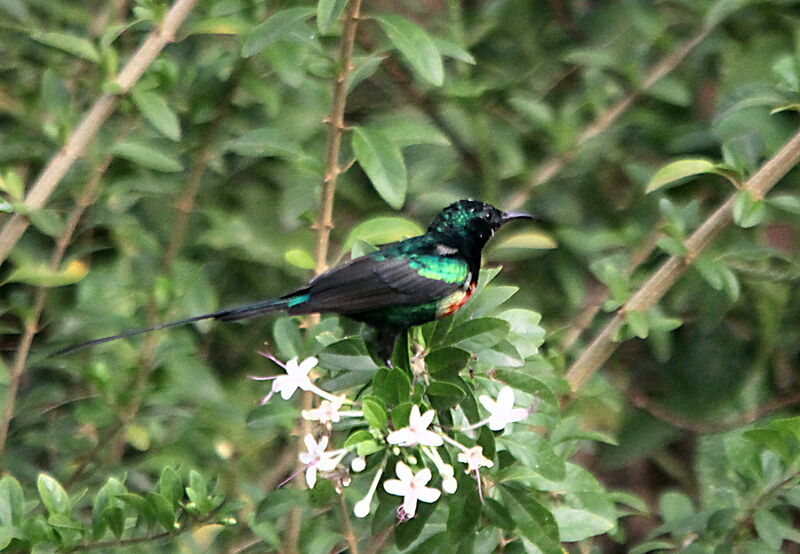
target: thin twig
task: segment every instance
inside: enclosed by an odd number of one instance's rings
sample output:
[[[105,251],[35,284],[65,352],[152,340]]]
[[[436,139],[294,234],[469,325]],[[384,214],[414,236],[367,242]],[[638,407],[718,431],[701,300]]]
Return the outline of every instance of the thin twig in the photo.
[[[796,392],[790,395],[773,400],[742,416],[731,420],[718,423],[701,422],[673,412],[655,402],[641,391],[630,389],[625,394],[629,398],[631,405],[646,412],[655,418],[677,428],[697,434],[719,433],[731,430],[754,422],[774,412],[800,404],[800,392]]]
[[[192,10],[198,0],[176,0],[160,24],[152,31],[111,84],[119,93],[103,93],[92,106],[58,153],[52,158],[31,187],[24,201],[26,210],[31,211],[42,208],[77,158],[81,156],[104,123],[115,110],[124,94],[127,94],[166,45],[174,40],[176,31]],[[29,223],[28,218],[16,212],[7,222],[0,233],[0,265],[4,262],[13,247],[28,227]]]
[[[613,338],[625,321],[625,314],[631,310],[646,311],[662,298],[675,282],[691,265],[693,260],[710,245],[732,220],[732,209],[736,195],[734,194],[721,204],[685,242],[687,254],[683,257],[670,256],[605,326],[567,371],[567,379],[573,392],[577,391],[613,353],[617,345]],[[800,161],[800,130],[767,162],[743,185],[743,189],[749,192],[756,198],[760,198]]]
[[[326,271],[330,234],[333,224],[333,207],[337,179],[340,172],[339,157],[342,134],[345,127],[344,116],[347,92],[347,77],[352,68],[352,56],[360,10],[361,0],[350,0],[345,16],[343,33],[341,41],[339,58],[340,68],[335,80],[333,92],[331,109],[328,119],[329,126],[327,139],[325,171],[323,176],[319,211],[315,226],[316,231],[315,254],[315,275]]]
[[[604,132],[624,114],[642,94],[649,89],[678,66],[692,51],[699,44],[705,39],[715,27],[711,25],[706,25],[691,38],[657,62],[646,75],[638,89],[629,93],[603,112],[589,125],[581,132],[571,149],[559,155],[552,156],[543,161],[531,178],[527,186],[512,196],[506,205],[511,210],[516,210],[523,206],[529,199],[534,189],[550,180],[564,168],[567,163],[573,159],[581,147],[589,140]]]
[[[14,415],[17,394],[34,338],[39,328],[39,323],[46,304],[48,293],[48,287],[37,287],[32,310],[25,322],[23,335],[19,344],[9,372],[9,384],[7,389],[2,418],[0,422],[0,460],[5,451],[10,422]],[[58,238],[49,262],[50,270],[57,271],[61,265],[66,251],[75,233],[78,224],[86,210],[92,203],[102,183],[102,179],[114,158],[110,154],[105,156],[95,168],[90,178],[81,192],[61,234]],[[130,131],[127,125],[117,138],[122,137]]]

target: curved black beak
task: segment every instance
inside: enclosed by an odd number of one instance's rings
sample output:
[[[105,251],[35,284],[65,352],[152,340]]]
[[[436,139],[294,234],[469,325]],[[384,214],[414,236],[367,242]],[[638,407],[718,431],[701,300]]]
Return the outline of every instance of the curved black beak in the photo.
[[[502,218],[502,222],[505,223],[511,220],[518,219],[527,219],[532,220],[537,219],[532,215],[527,213],[521,212],[504,212]]]

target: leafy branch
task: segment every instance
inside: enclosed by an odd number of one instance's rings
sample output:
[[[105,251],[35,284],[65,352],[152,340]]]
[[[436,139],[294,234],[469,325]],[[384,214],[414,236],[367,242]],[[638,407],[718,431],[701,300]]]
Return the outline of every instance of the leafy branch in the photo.
[[[27,211],[37,210],[43,207],[73,164],[84,152],[104,123],[117,108],[123,96],[129,92],[167,44],[174,41],[177,30],[193,9],[198,0],[176,0],[160,24],[148,36],[110,85],[115,92],[106,92],[97,99],[61,149],[47,164],[31,187],[24,201],[24,206]],[[13,247],[24,233],[29,224],[28,218],[20,213],[15,213],[6,223],[0,233],[0,265],[4,262]]]
[[[671,256],[663,264],[613,317],[603,328],[567,371],[567,379],[573,392],[578,391],[616,349],[618,343],[613,339],[626,320],[626,314],[633,311],[644,312],[656,304],[666,293],[683,273],[691,266],[694,259],[706,249],[732,221],[734,204],[740,192],[732,195],[717,208],[706,220],[685,242],[686,252],[684,256]],[[760,199],[784,176],[800,161],[800,132],[798,132],[767,162],[743,185],[742,190],[750,193],[755,200]]]

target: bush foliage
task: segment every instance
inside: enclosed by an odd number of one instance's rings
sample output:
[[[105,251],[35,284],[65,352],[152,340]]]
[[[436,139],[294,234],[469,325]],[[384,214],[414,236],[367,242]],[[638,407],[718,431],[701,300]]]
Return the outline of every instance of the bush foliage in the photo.
[[[178,16],[162,0],[61,2],[0,0],[0,181],[3,366],[0,382],[0,549],[12,552],[265,552],[574,552],[599,551],[777,552],[800,545],[800,322],[797,171],[800,94],[800,10],[792,0],[613,1],[604,3],[518,0],[402,2],[311,1],[177,0],[188,15],[173,38],[163,31]],[[85,340],[286,293],[306,281],[310,271],[421,232],[438,209],[465,196],[537,214],[537,223],[505,229],[487,247],[478,292],[458,314],[412,330],[395,351],[394,370],[381,367],[370,354],[370,331],[344,318],[265,318],[241,324],[196,323],[55,358],[50,353]],[[71,149],[84,117],[99,102],[109,102],[107,116],[81,152]],[[78,159],[43,198],[38,195],[38,176],[72,156]],[[152,61],[137,62],[137,48],[150,40],[168,42]],[[429,489],[409,511],[406,472]],[[131,59],[143,73],[129,91],[118,74]],[[17,241],[9,229],[20,223],[29,226]],[[331,224],[331,246],[316,242]],[[278,376],[264,383],[247,376]]]

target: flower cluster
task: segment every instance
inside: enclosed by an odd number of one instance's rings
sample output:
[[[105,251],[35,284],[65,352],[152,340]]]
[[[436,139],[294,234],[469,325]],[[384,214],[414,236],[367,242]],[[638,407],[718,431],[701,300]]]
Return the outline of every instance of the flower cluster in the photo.
[[[466,466],[465,472],[476,477],[478,489],[482,498],[480,469],[493,467],[493,461],[484,456],[481,446],[465,446],[440,429],[431,429],[436,412],[431,409],[424,411],[415,403],[410,409],[407,426],[377,435],[373,428],[372,435],[402,459],[396,462],[394,470],[396,477],[383,481],[383,489],[390,494],[404,497],[397,516],[402,520],[415,517],[418,501],[430,503],[437,501],[442,493],[454,494],[458,486],[453,466],[444,461],[438,449],[446,443],[458,450],[456,459]],[[298,389],[311,392],[320,398],[318,407],[301,411],[303,419],[320,423],[328,434],[321,434],[318,440],[312,433],[304,436],[306,451],[299,454],[299,460],[304,465],[305,479],[309,489],[315,486],[318,474],[330,475],[357,446],[328,451],[329,435],[333,424],[347,417],[364,417],[362,410],[344,409],[355,404],[343,395],[336,396],[315,386],[312,371],[318,364],[318,359],[311,357],[299,362],[295,357],[284,364],[269,354],[263,353],[284,369],[285,374],[272,377],[250,377],[255,380],[272,380],[272,388],[260,403],[265,404],[277,393],[285,400],[290,399]],[[467,432],[485,425],[493,431],[502,431],[511,423],[522,421],[530,414],[529,408],[514,408],[514,392],[509,386],[503,386],[495,398],[485,395],[479,396],[479,401],[488,413],[488,417],[469,426],[452,430]],[[370,506],[385,470],[385,462],[376,470],[367,493],[354,507],[354,515],[365,518],[370,512]],[[365,470],[367,466],[366,456],[356,455],[350,461],[351,470],[357,473]],[[434,474],[429,466],[435,468],[441,480],[440,489],[429,486]],[[429,462],[420,464],[414,452],[422,453]]]

